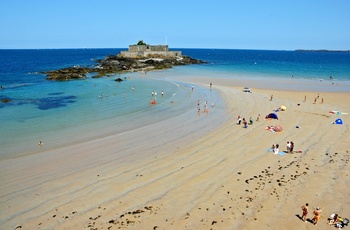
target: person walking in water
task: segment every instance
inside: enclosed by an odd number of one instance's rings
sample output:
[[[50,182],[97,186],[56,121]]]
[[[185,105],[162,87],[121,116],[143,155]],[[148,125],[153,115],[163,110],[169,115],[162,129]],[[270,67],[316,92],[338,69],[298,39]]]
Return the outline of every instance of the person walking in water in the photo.
[[[306,221],[306,220],[308,212],[308,203],[307,203],[301,207],[302,211],[302,215],[301,218],[305,223]]]

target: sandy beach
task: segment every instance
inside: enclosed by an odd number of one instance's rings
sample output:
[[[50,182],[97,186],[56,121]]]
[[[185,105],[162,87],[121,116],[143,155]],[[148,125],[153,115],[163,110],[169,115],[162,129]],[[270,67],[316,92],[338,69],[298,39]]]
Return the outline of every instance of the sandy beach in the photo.
[[[169,121],[118,135],[107,136],[93,141],[47,150],[45,145],[36,154],[0,161],[0,225],[2,229],[276,229],[333,229],[326,219],[333,213],[350,218],[349,184],[350,134],[349,130],[350,114],[335,115],[328,112],[334,110],[350,113],[350,93],[318,92],[308,92],[251,88],[252,93],[242,92],[245,83],[228,82],[223,79],[186,79],[203,87],[209,87],[209,80],[213,80],[213,89],[219,92],[225,102],[228,121],[213,131],[200,135],[195,131],[184,137],[177,137],[175,132],[170,131],[190,124]],[[300,207],[309,202],[309,220],[313,218],[314,207],[324,208],[319,223],[315,226],[308,220],[305,224],[300,218],[302,212]],[[287,141],[293,141],[299,153],[277,155],[267,151],[273,144],[280,144],[280,151],[286,150]],[[246,129],[235,123],[238,115],[247,119],[253,117],[254,123]],[[265,120],[264,116],[283,105],[287,107],[286,111],[277,112],[279,120]],[[283,132],[270,132],[265,127],[280,124],[283,128]],[[343,125],[332,124],[338,117],[344,121]],[[199,117],[215,116],[210,112]],[[197,110],[189,111],[197,116]],[[260,113],[260,121],[255,120]]]

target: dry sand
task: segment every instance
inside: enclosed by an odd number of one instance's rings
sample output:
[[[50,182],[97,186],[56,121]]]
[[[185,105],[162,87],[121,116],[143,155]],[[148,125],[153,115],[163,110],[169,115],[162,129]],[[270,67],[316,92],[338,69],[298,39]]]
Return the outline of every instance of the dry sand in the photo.
[[[320,98],[324,98],[324,103],[312,104],[317,92],[295,92],[252,89],[254,93],[243,93],[241,86],[234,88],[224,80],[215,79],[213,90],[219,90],[228,107],[228,115],[233,119],[204,136],[185,143],[179,142],[168,143],[166,137],[171,134],[160,133],[164,138],[153,143],[154,138],[160,137],[146,129],[137,133],[126,133],[120,136],[111,136],[93,141],[46,151],[44,147],[39,153],[0,162],[1,187],[0,192],[0,229],[332,229],[327,223],[327,218],[333,213],[350,218],[349,183],[350,136],[349,129],[350,115],[330,115],[329,110],[338,110],[350,113],[350,93],[320,93]],[[315,206],[324,207],[319,224],[315,226],[309,222],[305,223],[300,220],[301,208],[307,201],[310,205],[309,219],[313,218],[312,211]],[[272,144],[280,144],[280,149],[285,151],[287,141],[294,141],[296,150],[302,150],[302,153],[275,155],[267,151]],[[261,114],[260,121],[245,129],[235,124],[238,115],[247,119],[252,116],[255,122],[257,114]],[[279,120],[263,120],[264,116],[284,104],[288,110],[278,112]],[[268,125],[281,124],[284,130],[278,134],[265,130]],[[344,125],[331,124],[338,116],[344,120]],[[271,94],[275,95],[273,101],[269,101]],[[176,131],[176,124],[166,124],[172,126]],[[303,102],[305,94],[308,100]]]

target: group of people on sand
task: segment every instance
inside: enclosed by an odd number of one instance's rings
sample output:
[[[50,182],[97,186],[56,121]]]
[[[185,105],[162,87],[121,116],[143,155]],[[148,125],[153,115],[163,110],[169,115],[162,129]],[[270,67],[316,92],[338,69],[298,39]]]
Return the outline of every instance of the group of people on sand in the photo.
[[[273,144],[269,151],[271,152],[271,151],[275,154],[279,154],[279,144],[275,144],[277,145]]]
[[[318,100],[319,98],[320,100],[320,97],[319,92],[318,94],[315,98],[313,104],[316,104]],[[319,103],[323,104],[324,103],[324,99],[322,98],[321,97],[321,102]],[[306,101],[306,97],[305,95],[304,101]]]
[[[311,220],[314,225],[316,225],[318,222],[320,218],[320,214],[323,210],[325,208],[320,209],[319,207],[316,207],[313,212],[314,216],[312,220]],[[306,221],[306,220],[309,210],[308,208],[309,204],[307,203],[301,207],[302,211],[302,215],[301,218],[305,223]]]
[[[287,143],[287,150],[282,152],[289,153],[293,153],[294,149],[294,142],[292,141],[288,142]],[[275,154],[279,154],[279,146],[280,148],[279,144],[273,144],[271,148],[270,147],[269,152],[273,152]]]
[[[293,153],[294,147],[294,142],[292,141],[288,142],[287,143],[287,153]]]
[[[348,225],[349,221],[347,218],[343,218],[341,217],[337,214],[332,214],[330,218],[328,218],[328,223],[329,225],[333,225],[337,228],[340,229],[345,226],[343,225]],[[311,222],[315,225],[317,224],[320,218],[320,214],[323,210],[325,208],[320,209],[319,207],[316,207],[313,212],[314,217],[311,220]],[[307,203],[301,207],[302,211],[302,214],[301,219],[305,222],[307,221],[307,217],[309,210],[308,208],[309,204]]]
[[[248,128],[248,124],[251,125],[253,125],[254,122],[252,117],[249,118],[249,124],[248,122],[245,118],[241,118],[240,114],[237,118],[237,120],[236,124],[239,125],[243,124],[243,128]],[[257,120],[258,121],[259,121],[259,117],[260,115],[259,113]]]

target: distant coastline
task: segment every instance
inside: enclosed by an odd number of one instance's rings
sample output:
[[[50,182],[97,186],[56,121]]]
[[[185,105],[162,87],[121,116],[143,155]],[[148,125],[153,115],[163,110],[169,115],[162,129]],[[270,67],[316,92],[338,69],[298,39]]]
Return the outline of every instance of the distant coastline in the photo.
[[[294,50],[297,52],[350,52],[350,50],[328,50],[324,49],[314,50],[300,49]]]

